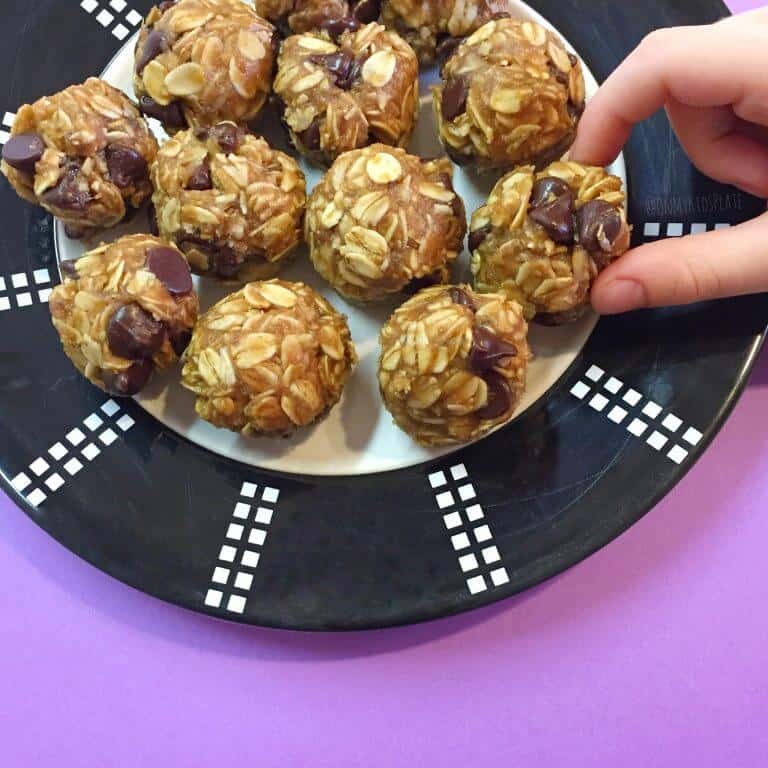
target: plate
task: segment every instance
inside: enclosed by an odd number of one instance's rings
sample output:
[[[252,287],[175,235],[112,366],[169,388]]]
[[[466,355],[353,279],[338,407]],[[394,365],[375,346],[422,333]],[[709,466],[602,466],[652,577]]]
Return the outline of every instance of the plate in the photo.
[[[138,401],[111,400],[79,377],[63,355],[44,303],[58,276],[57,258],[73,258],[84,246],[66,239],[48,215],[19,201],[2,183],[3,261],[1,284],[0,428],[5,436],[0,465],[4,485],[23,510],[62,544],[114,577],[168,601],[223,618],[263,625],[308,629],[348,629],[408,623],[466,610],[512,595],[568,567],[611,540],[643,515],[693,464],[731,409],[763,338],[768,300],[758,297],[583,322],[568,328],[534,330],[531,341],[536,357],[525,402],[513,423],[471,446],[449,452],[421,449],[396,429],[380,404],[375,382],[376,335],[393,305],[363,311],[347,304],[318,280],[301,253],[283,274],[315,285],[348,317],[362,361],[340,405],[317,427],[288,441],[249,440],[217,430],[195,418],[191,399],[171,374],[157,379]],[[96,73],[129,92],[133,37],[151,2],[45,0],[31,9],[12,9],[2,32],[8,77],[3,87],[4,141],[16,106]],[[765,203],[697,175],[660,117],[640,126],[614,171],[626,177],[635,242],[735,225],[761,212]],[[726,13],[720,2],[651,2],[632,9],[609,2],[548,0],[519,5],[520,17],[542,17],[562,35],[594,74],[588,92],[654,27],[713,21]],[[457,187],[470,212],[480,205],[495,180],[457,171]],[[427,103],[411,150],[426,156],[439,150]],[[259,127],[274,145],[284,146],[285,138],[268,115]],[[228,290],[203,280],[200,297],[206,307]],[[422,75],[424,102],[434,71]],[[320,176],[305,166],[310,188]],[[457,268],[457,279],[466,273],[466,253]],[[142,229],[142,213],[130,225]]]

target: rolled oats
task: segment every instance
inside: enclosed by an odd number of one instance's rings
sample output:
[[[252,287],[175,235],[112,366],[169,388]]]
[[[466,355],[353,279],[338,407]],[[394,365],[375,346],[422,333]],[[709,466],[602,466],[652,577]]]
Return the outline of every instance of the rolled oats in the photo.
[[[291,140],[299,151],[319,163],[329,164],[342,153],[377,141],[396,146],[405,146],[412,133],[418,112],[418,63],[412,50],[397,34],[374,22],[333,38],[328,32],[313,32],[288,37],[282,45],[274,87]]]
[[[503,18],[486,23],[462,43],[444,65],[441,85],[433,90],[434,107],[442,142],[452,159],[459,164],[475,164],[481,169],[507,169],[530,163],[540,167],[563,156],[574,140],[579,119],[584,107],[584,82],[580,61],[567,52],[562,41],[553,33],[530,21],[521,22]]]
[[[219,302],[200,318],[184,357],[182,384],[197,395],[195,409],[199,416],[217,426],[250,435],[287,435],[320,419],[339,401],[346,382],[357,360],[346,319],[308,285],[274,280],[269,282],[253,282]]]
[[[293,158],[271,148],[263,138],[257,137],[232,123],[221,123],[207,130],[179,132],[162,146],[151,172],[155,189],[153,200],[160,235],[178,243],[196,272],[244,282],[273,276],[302,239],[302,222],[306,200],[304,176]]]
[[[625,197],[621,180],[599,168],[561,161],[552,164],[538,174],[532,166],[519,168],[503,177],[492,190],[487,203],[472,216],[469,240],[473,254],[471,263],[476,291],[501,291],[522,304],[527,318],[548,324],[558,324],[576,319],[588,309],[591,286],[599,273],[628,249],[631,230],[626,221],[624,206]]]
[[[85,253],[79,260],[62,263],[63,283],[55,287],[49,301],[53,323],[59,334],[66,354],[81,373],[95,385],[115,395],[134,395],[144,387],[155,368],[165,369],[175,363],[187,344],[198,315],[198,299],[193,289],[189,266],[181,253],[163,240],[147,235],[131,235]]]
[[[138,208],[151,193],[149,166],[157,153],[157,143],[133,103],[121,92],[99,79],[89,78],[84,84],[71,86],[60,92],[19,108],[10,138],[3,147],[2,171],[18,194],[27,201],[40,205],[67,224],[69,233],[77,236],[114,226],[124,219],[128,208]]]
[[[439,286],[423,290],[398,308],[382,329],[380,336],[381,351],[378,376],[382,396],[397,425],[420,443],[429,446],[456,444],[473,440],[511,419],[523,393],[530,354],[527,339],[527,325],[520,305],[501,294],[476,294],[467,286]]]
[[[466,226],[463,205],[452,187],[452,165],[447,158],[425,162],[401,150],[380,144],[346,153],[337,159],[310,197],[305,224],[305,233],[313,263],[318,272],[344,297],[364,302],[381,300],[388,295],[426,284],[448,282],[450,265],[462,250]]]
[[[257,13],[277,26],[284,36],[314,31],[325,30],[337,35],[344,31],[357,28],[361,25],[378,20],[380,0],[254,0]]]
[[[134,84],[140,107],[146,115],[159,119],[170,134],[186,127],[207,127],[225,120],[246,122],[256,117],[266,101],[271,89],[271,79],[276,56],[276,32],[271,24],[259,16],[242,0],[178,0],[174,3],[163,3],[151,9],[142,26],[137,44]]]

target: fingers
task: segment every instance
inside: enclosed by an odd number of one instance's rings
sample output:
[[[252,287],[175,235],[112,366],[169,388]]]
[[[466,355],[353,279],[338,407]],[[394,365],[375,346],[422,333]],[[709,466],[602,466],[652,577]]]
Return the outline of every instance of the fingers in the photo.
[[[691,107],[672,101],[666,108],[672,125],[690,159],[698,169],[708,176],[722,183],[734,185],[751,194],[762,197],[768,197],[768,145],[756,137],[757,131],[752,131],[734,115],[729,107],[717,107],[706,109]]]
[[[649,117],[671,101],[694,107],[719,107],[732,105],[738,114],[742,106],[749,112],[749,104],[760,105],[768,102],[768,82],[761,74],[768,61],[768,24],[734,25],[717,24],[712,26],[665,29],[653,33],[619,66],[590,101],[582,118],[571,156],[575,160],[604,166],[613,161],[627,140],[635,124]],[[752,110],[763,108],[753,105]]]
[[[627,253],[600,275],[592,291],[592,302],[596,311],[602,314],[612,314],[641,308],[687,304],[698,301],[768,291],[768,213],[739,227],[682,238],[672,238],[638,247]]]

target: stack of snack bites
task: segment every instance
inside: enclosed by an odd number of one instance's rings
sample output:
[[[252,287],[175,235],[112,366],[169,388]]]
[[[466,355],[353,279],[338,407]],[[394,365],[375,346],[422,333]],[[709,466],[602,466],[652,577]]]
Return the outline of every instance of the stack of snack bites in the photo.
[[[372,303],[399,303],[381,331],[377,379],[384,404],[400,428],[427,447],[472,441],[512,419],[525,390],[529,362],[528,323],[565,324],[586,313],[595,276],[630,247],[621,180],[602,170],[562,160],[575,137],[586,94],[581,64],[555,33],[531,21],[514,20],[511,0],[256,0],[254,8],[240,0],[164,0],[148,12],[136,42],[133,84],[137,102],[95,77],[20,109],[2,156],[2,171],[18,194],[61,219],[70,238],[102,234],[146,203],[153,234],[125,235],[60,265],[63,282],[52,291],[50,309],[65,352],[85,378],[114,395],[134,396],[146,386],[153,372],[182,361],[181,383],[196,395],[196,414],[214,425],[249,435],[288,435],[321,419],[338,403],[358,359],[346,318],[308,284],[274,278],[304,241],[317,275],[360,311]],[[472,215],[469,239],[473,285],[453,279],[468,229],[464,203],[454,187],[454,163],[501,176],[486,203]],[[448,157],[422,158],[406,150],[419,116],[419,63],[441,62],[440,81],[432,93],[437,131]],[[324,169],[324,176],[309,195],[298,159],[273,147],[248,127],[267,107],[275,110],[298,157]],[[192,275],[233,285],[229,294],[201,314]],[[157,120],[169,137],[159,147],[146,119]]]

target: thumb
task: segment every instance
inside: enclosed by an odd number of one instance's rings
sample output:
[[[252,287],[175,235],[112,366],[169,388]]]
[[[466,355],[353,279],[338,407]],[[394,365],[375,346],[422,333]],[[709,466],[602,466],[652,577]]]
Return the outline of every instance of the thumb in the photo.
[[[625,254],[599,276],[592,290],[592,304],[599,314],[612,314],[647,307],[679,305],[705,300],[768,291],[768,213],[755,220],[727,229],[679,238],[670,238],[638,247]]]

